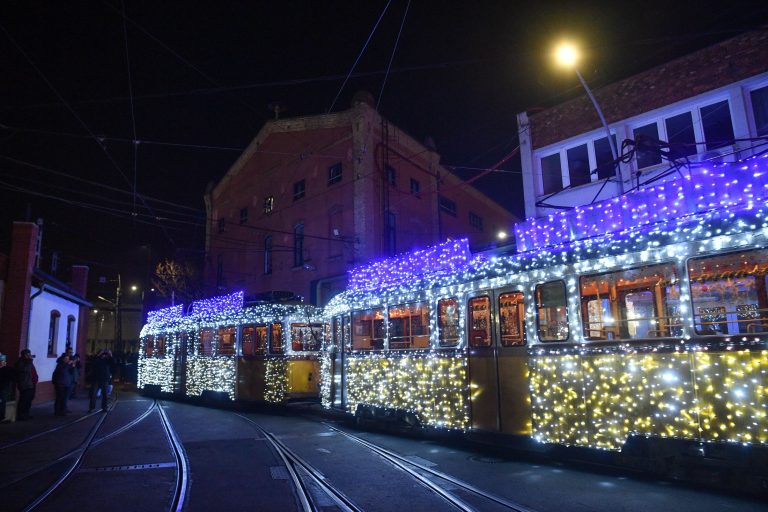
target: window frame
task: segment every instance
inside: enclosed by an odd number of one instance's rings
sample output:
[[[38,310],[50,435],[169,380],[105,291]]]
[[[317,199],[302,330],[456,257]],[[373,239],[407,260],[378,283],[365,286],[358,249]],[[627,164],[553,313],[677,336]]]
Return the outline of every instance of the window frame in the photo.
[[[467,320],[466,325],[467,333],[467,343],[469,348],[486,348],[495,346],[493,302],[490,291],[467,297],[466,302],[466,308]],[[485,311],[482,309],[475,309],[471,307],[472,303],[478,299],[485,299],[487,302],[487,314],[486,312],[487,326],[483,329],[475,329],[474,327],[480,324],[475,324],[474,320],[480,316],[473,314],[477,311]],[[476,337],[473,332],[487,332],[487,343],[480,343],[476,342]]]
[[[342,181],[343,177],[343,166],[341,161],[328,167],[328,178],[327,185],[331,186]]]
[[[306,179],[302,179],[293,183],[293,202],[297,201],[305,197],[306,191]]]
[[[534,300],[534,306],[536,313],[536,335],[539,342],[546,343],[559,343],[568,342],[570,338],[570,326],[567,287],[565,281],[560,279],[538,283],[535,285],[533,294]],[[541,287],[556,283],[562,284],[563,296],[563,307],[565,311],[565,318],[566,336],[563,338],[546,338],[542,336],[542,331],[541,327],[542,323],[541,312],[542,308],[539,298],[539,290]],[[557,320],[558,324],[561,321]]]
[[[430,314],[431,308],[428,300],[389,305],[386,310],[386,329],[387,347],[391,350],[426,350],[430,348]],[[398,341],[395,341],[394,331],[395,319],[399,319],[403,317],[403,331],[402,336],[398,336]],[[400,308],[407,308],[409,314],[402,316],[392,315],[393,311]],[[414,334],[414,318],[420,318],[420,334]],[[419,314],[411,314],[415,305]],[[425,345],[416,346],[417,341],[421,343],[427,341]]]
[[[382,306],[361,310],[352,311],[350,318],[351,351],[375,351],[384,350],[387,338],[387,324],[386,309]],[[361,329],[361,334],[356,334],[357,320],[358,315],[369,315],[371,319],[364,319],[365,323],[360,326],[370,325],[370,330]],[[358,339],[367,340],[369,346],[356,346]],[[381,319],[376,319],[377,312],[381,314]],[[377,332],[377,321],[379,324],[379,329]],[[381,333],[381,337],[376,335]]]
[[[50,311],[49,318],[49,327],[47,349],[47,357],[52,358],[58,357],[58,343],[59,325],[61,314],[58,310],[54,309]]]
[[[461,326],[460,317],[461,305],[457,296],[439,298],[436,305],[436,320],[438,344],[438,348],[454,348],[459,346],[461,342]],[[456,309],[452,316],[455,316],[455,325],[450,326],[453,335],[447,337],[444,333],[447,329],[446,324],[443,320],[442,307],[442,303],[451,301]]]
[[[438,202],[439,210],[445,213],[455,217],[457,216],[457,205],[455,201],[450,199],[447,197],[440,194],[438,197]]]
[[[274,195],[269,195],[264,197],[263,210],[264,214],[270,214],[274,212],[275,206],[275,199]]]

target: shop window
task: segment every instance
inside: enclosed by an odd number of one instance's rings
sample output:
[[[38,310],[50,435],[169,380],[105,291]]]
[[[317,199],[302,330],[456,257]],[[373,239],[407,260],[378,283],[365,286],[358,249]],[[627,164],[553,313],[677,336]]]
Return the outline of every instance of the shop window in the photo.
[[[267,338],[267,326],[262,324],[249,324],[243,326],[241,332],[242,356],[252,356],[264,354],[266,350]]]
[[[767,333],[768,329],[768,296],[766,282],[768,274],[768,250],[762,249],[694,259],[689,260],[688,267],[694,318],[695,333],[702,335],[729,335]]]
[[[459,305],[456,297],[438,300],[438,342],[441,347],[454,347],[458,345],[460,340],[459,333]]]
[[[282,354],[284,351],[283,337],[283,333],[282,324],[278,323],[272,323],[270,326],[270,353],[275,354]]]
[[[323,324],[315,324],[293,323],[291,326],[291,342],[293,351],[316,351],[320,350],[323,337]]]
[[[235,355],[236,326],[227,326],[225,327],[220,327],[218,331],[218,346],[217,355]]]
[[[429,305],[425,302],[420,303],[403,304],[390,307],[388,311],[389,327],[389,349],[424,349],[429,348]]]
[[[642,339],[677,336],[682,333],[682,321],[680,317],[679,290],[679,281],[675,265],[671,264],[653,265],[606,273],[580,277],[581,312],[585,338],[589,340]]]
[[[500,341],[502,346],[518,346],[525,345],[524,318],[524,308],[523,293],[519,292],[502,293],[498,299],[500,330]]]
[[[489,296],[480,296],[469,299],[468,304],[469,332],[469,347],[487,347],[492,345],[491,326],[491,302]]]
[[[370,310],[354,312],[352,314],[352,350],[374,350],[383,349],[385,332],[384,317],[384,313],[383,308],[375,308]]]
[[[213,352],[212,351],[213,346],[214,330],[211,328],[204,328],[200,330],[199,336],[198,349],[197,356],[211,356]]]
[[[569,329],[566,303],[566,290],[564,281],[554,281],[536,286],[535,293],[537,316],[537,333],[540,340],[545,342],[550,341],[566,341],[569,336]]]

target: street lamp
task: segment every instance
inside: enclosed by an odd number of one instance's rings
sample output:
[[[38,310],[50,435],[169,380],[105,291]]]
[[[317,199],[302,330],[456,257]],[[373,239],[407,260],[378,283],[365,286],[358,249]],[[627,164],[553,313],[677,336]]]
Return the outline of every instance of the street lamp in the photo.
[[[618,151],[616,146],[616,142],[612,136],[609,128],[602,111],[598,103],[576,65],[580,56],[577,48],[572,44],[566,42],[560,44],[555,51],[555,59],[561,65],[574,71],[592,103],[606,132],[614,163],[616,177],[618,182],[620,193],[624,193],[623,181],[618,161]]]

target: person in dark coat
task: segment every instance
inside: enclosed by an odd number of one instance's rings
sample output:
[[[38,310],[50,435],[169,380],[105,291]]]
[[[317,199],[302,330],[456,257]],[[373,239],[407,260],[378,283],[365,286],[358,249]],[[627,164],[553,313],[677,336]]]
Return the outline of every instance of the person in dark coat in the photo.
[[[72,368],[74,364],[67,353],[65,353],[57,359],[57,365],[53,373],[52,381],[55,387],[56,396],[54,406],[54,415],[63,416],[69,413],[67,406],[67,402],[70,395],[72,386],[74,381]]]
[[[30,418],[30,411],[32,402],[35,396],[36,386],[38,382],[38,375],[33,362],[34,356],[29,349],[25,349],[20,352],[20,358],[14,365],[15,370],[19,395],[17,407],[17,420],[26,420]]]
[[[89,412],[95,410],[97,390],[100,390],[102,406],[102,411],[107,412],[109,401],[109,388],[112,378],[112,368],[114,363],[111,352],[105,348],[98,355],[91,365],[90,376],[91,383],[89,395],[90,401],[89,408]]]

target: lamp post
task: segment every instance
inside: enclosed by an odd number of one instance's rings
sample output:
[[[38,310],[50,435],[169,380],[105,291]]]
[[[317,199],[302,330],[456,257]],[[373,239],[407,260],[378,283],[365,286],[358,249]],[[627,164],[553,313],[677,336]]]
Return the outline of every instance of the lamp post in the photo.
[[[117,279],[116,297],[114,302],[99,295],[98,298],[113,305],[115,308],[114,345],[113,349],[118,352],[122,352],[122,321],[121,298],[122,293],[121,286],[121,276],[118,272]]]
[[[620,193],[624,194],[624,187],[618,160],[618,151],[616,146],[616,142],[612,136],[608,125],[601,109],[593,94],[576,65],[579,58],[579,53],[574,45],[567,43],[562,43],[557,48],[555,54],[556,60],[562,65],[573,70],[576,74],[579,80],[586,92],[594,107],[605,130],[615,167],[615,173],[618,183]]]

